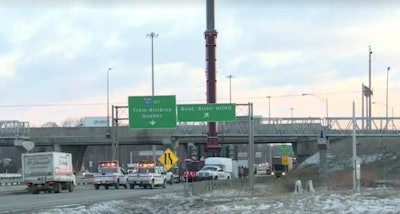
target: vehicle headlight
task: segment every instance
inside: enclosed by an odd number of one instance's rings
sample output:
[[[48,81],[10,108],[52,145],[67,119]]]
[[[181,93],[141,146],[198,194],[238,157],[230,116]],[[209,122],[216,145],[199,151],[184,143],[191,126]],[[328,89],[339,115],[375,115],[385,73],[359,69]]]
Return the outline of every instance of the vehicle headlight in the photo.
[[[276,173],[272,172],[271,171],[271,175],[274,175]]]
[[[282,174],[283,176],[287,174],[285,173],[284,171]]]

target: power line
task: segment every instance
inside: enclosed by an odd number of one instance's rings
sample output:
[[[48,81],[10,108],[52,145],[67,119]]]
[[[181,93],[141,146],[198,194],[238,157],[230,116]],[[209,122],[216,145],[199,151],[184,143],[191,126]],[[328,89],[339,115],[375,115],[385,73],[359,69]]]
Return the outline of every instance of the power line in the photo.
[[[56,107],[77,106],[95,106],[106,105],[106,103],[45,103],[43,104],[10,104],[0,105],[0,108],[4,108],[23,107]],[[343,91],[339,92],[330,92],[318,93],[314,93],[312,94],[318,95],[339,94],[341,94],[360,93],[360,91]],[[300,97],[303,95],[301,94],[283,94],[279,95],[271,95],[271,97]],[[235,99],[265,99],[265,96],[255,96],[253,97],[238,97]],[[201,102],[206,100],[185,99],[183,100],[178,100],[179,102],[183,102],[185,103],[189,101],[191,102],[195,101],[196,102]],[[122,105],[126,105],[126,103],[115,103],[113,104]],[[400,90],[400,89],[390,89],[393,90]]]
[[[102,105],[106,105],[103,103],[70,103],[72,104],[65,103],[62,103],[58,104],[14,104],[4,105],[0,105],[0,108],[4,108],[19,107],[54,107],[71,106],[87,106]]]

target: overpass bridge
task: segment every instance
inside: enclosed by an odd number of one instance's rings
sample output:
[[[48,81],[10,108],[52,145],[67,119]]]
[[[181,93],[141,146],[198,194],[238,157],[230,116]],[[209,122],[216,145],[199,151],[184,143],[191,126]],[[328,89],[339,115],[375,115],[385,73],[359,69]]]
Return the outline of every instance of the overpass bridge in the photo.
[[[321,136],[321,133],[332,141],[336,139],[340,139],[352,136],[353,130],[353,117],[335,117],[325,118],[307,117],[285,118],[260,118],[238,117],[236,122],[218,122],[218,136],[220,144],[247,144],[249,141],[249,126],[251,122],[254,135],[254,143],[258,144],[267,143],[292,143],[295,147],[295,151],[305,153],[313,153],[316,151],[306,151],[316,147],[317,138]],[[55,150],[64,151],[73,153],[78,162],[81,162],[87,146],[110,146],[112,140],[109,135],[110,131],[108,127],[67,127],[45,128],[29,128],[29,123],[25,122],[11,121],[6,122],[0,122],[0,146],[14,146],[14,140],[30,140],[34,142],[36,146],[53,146]],[[207,122],[180,122],[175,129],[129,129],[126,125],[122,124],[117,127],[111,127],[111,132],[117,145],[162,145],[166,143],[177,143],[187,145],[188,143],[203,144],[207,143],[207,136],[206,132],[207,126]],[[355,117],[357,137],[400,137],[400,117],[393,117],[389,118],[383,117],[365,118]]]

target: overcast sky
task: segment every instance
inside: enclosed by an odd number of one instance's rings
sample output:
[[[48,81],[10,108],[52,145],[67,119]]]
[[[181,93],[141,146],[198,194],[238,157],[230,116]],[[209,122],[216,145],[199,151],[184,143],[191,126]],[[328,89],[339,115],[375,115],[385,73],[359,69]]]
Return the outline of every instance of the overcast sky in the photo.
[[[9,1],[0,2],[0,120],[18,120],[30,122],[31,126],[39,126],[48,121],[61,122],[69,118],[81,118],[87,116],[106,116],[107,80],[107,68],[112,68],[109,74],[110,92],[110,103],[116,105],[127,105],[127,96],[151,95],[151,40],[145,36],[152,31],[159,35],[154,41],[155,95],[176,95],[178,104],[206,103],[205,47],[204,32],[206,28],[206,1],[162,0],[146,1],[62,1]],[[254,103],[254,114],[268,116],[268,96],[272,96],[270,113],[272,117],[290,117],[292,111],[294,117],[315,117],[326,116],[326,98],[328,102],[329,116],[352,116],[352,100],[356,102],[357,114],[361,114],[361,83],[368,85],[368,45],[372,47],[372,87],[374,94],[373,116],[385,116],[387,66],[391,67],[389,74],[389,110],[391,116],[392,108],[396,117],[400,115],[399,87],[400,75],[400,4],[396,1],[333,1],[321,1],[215,0],[215,27],[218,32],[217,45],[217,103],[229,103],[229,75],[235,76],[231,80],[232,103]],[[304,93],[315,94],[315,96],[300,96]]]

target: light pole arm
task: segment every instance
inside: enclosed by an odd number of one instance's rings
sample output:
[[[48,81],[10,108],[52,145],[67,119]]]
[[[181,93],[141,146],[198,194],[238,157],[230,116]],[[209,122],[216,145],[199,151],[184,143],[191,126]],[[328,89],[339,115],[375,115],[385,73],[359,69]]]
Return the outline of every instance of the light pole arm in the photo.
[[[326,111],[326,118],[330,117],[329,116],[328,102],[328,98],[324,98],[316,94],[304,93],[303,92],[302,96],[312,96],[317,98],[323,102],[324,102]]]

